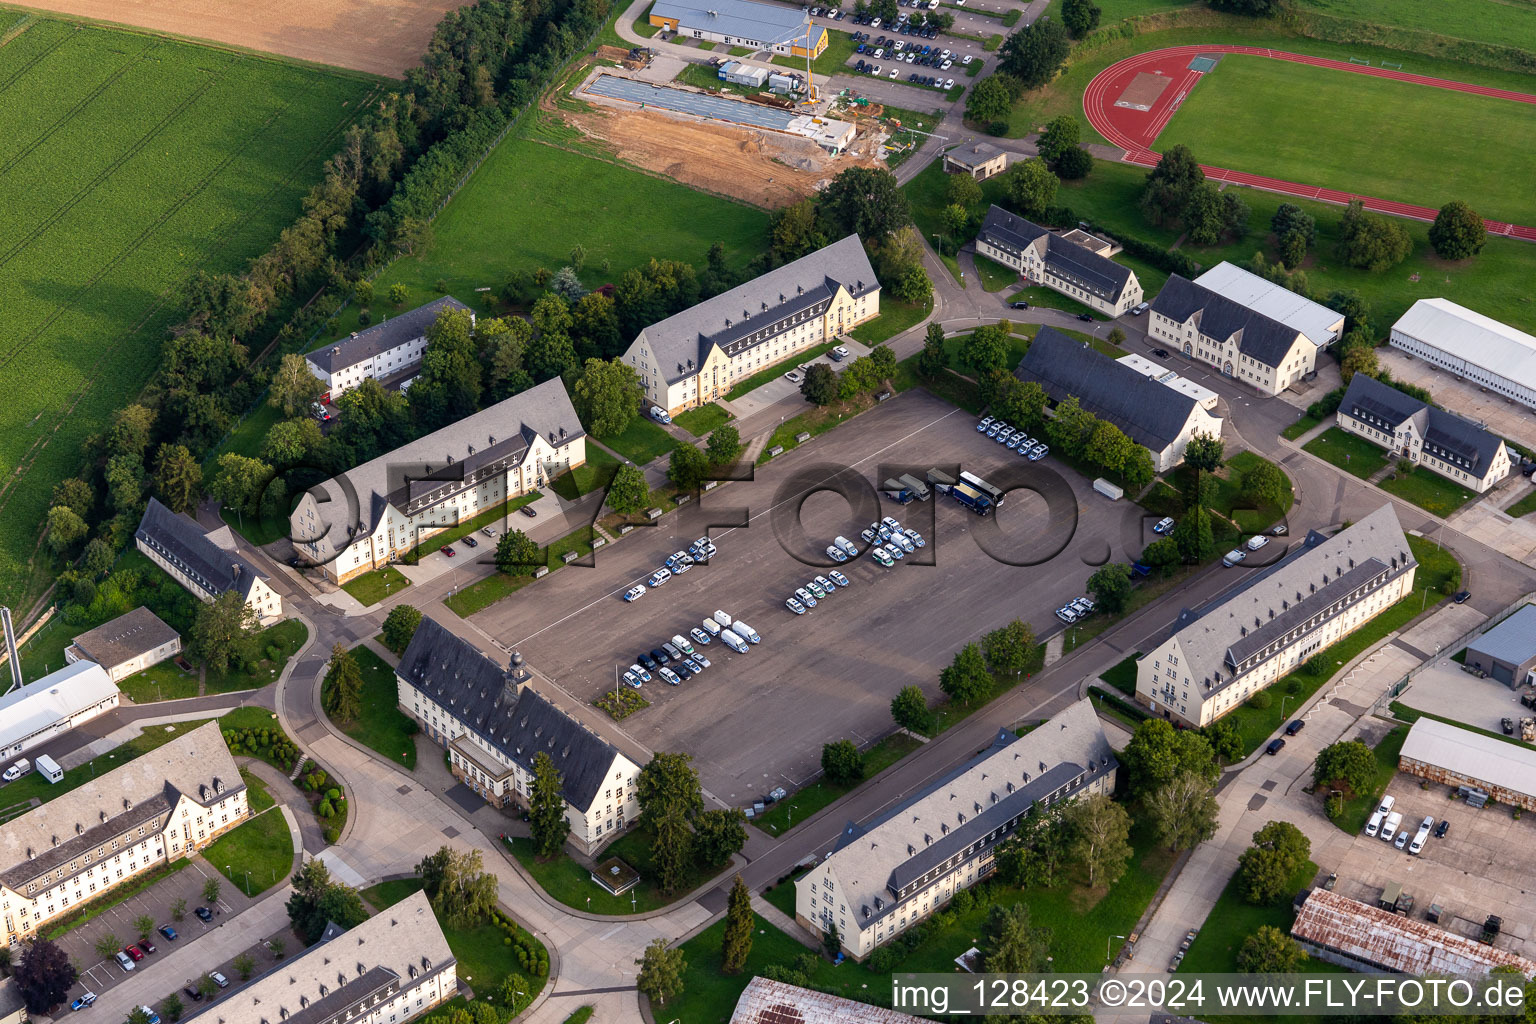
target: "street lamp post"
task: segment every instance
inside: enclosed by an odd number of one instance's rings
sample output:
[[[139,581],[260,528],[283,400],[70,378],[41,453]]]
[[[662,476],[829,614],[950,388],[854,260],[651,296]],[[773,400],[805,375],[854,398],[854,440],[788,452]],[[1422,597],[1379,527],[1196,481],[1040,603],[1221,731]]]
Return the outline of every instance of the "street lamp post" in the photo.
[[[1127,936],[1115,934],[1108,937],[1106,941],[1106,961],[1110,960],[1110,952],[1114,939],[1120,939],[1124,940]]]
[[[1287,700],[1292,699],[1291,695],[1286,695],[1282,697],[1282,708],[1281,706],[1282,716],[1281,714],[1282,720],[1285,716],[1285,705]]]

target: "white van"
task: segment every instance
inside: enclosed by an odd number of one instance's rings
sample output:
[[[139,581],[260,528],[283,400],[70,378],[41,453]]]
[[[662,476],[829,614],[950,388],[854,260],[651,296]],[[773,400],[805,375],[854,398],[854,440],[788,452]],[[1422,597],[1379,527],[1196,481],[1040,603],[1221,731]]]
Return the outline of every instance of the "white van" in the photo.
[[[1409,854],[1414,855],[1420,854],[1424,845],[1428,838],[1434,825],[1434,820],[1432,816],[1426,816],[1422,821],[1408,849]]]
[[[718,637],[722,629],[721,625],[712,618],[706,618],[702,620],[702,627],[708,634],[714,637]]]
[[[729,647],[738,653],[746,653],[748,649],[748,643],[731,630],[723,630],[720,635],[720,639]]]
[[[731,616],[721,610],[716,610],[713,615],[714,621],[723,627],[729,627],[733,621]]]
[[[1401,824],[1402,813],[1393,811],[1387,817],[1379,833],[1379,838],[1386,842],[1392,842]]]
[[[760,643],[761,637],[747,624],[740,620],[735,620],[730,629],[743,639],[747,640],[754,644]]]
[[[1365,829],[1365,834],[1370,837],[1374,837],[1378,835],[1381,826],[1386,816],[1384,812],[1377,810],[1371,816]]]
[[[1385,795],[1376,810],[1384,816],[1392,812],[1395,802],[1395,798],[1390,795]]]

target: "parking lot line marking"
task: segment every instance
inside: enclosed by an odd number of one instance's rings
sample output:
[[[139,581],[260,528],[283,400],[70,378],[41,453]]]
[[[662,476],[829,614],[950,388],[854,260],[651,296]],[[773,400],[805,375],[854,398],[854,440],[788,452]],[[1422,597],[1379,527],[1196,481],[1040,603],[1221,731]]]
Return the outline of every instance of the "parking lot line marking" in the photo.
[[[636,583],[648,579],[651,574],[646,573],[632,580],[620,584],[613,590],[601,596],[510,645],[508,649],[515,649],[570,619],[583,614],[599,604],[625,592]],[[849,468],[858,467],[942,421],[963,411],[956,408],[931,420],[898,439],[855,462]],[[770,506],[756,515],[748,515],[748,526],[754,520],[770,514],[777,508],[799,500],[798,494]],[[717,535],[722,538],[743,527],[730,527]],[[832,479],[833,474],[825,479]]]

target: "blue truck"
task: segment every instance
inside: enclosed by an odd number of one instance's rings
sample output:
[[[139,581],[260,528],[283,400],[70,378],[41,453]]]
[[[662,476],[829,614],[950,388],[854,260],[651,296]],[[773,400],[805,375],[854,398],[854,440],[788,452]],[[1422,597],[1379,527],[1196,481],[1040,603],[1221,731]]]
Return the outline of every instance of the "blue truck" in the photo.
[[[989,515],[993,510],[992,501],[965,483],[957,483],[949,488],[948,492],[953,498],[971,511],[982,516]]]
[[[916,497],[911,489],[907,487],[899,480],[889,478],[882,483],[882,492],[886,497],[903,505],[910,503]]]

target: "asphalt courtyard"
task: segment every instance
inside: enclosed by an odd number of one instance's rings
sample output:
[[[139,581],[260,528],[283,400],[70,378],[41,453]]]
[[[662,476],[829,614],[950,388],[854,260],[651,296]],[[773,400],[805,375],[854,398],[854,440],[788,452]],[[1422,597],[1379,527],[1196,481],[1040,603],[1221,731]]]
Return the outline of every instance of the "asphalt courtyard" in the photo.
[[[652,530],[640,530],[597,555],[596,568],[562,572],[474,616],[475,625],[526,656],[532,666],[577,700],[589,703],[614,686],[615,671],[720,609],[751,624],[763,641],[740,656],[717,641],[702,649],[713,665],[677,689],[655,679],[641,691],[653,705],[625,719],[619,727],[649,749],[690,751],[706,787],[723,801],[742,806],[777,785],[799,786],[818,771],[822,744],[845,737],[864,743],[891,730],[889,700],[912,682],[937,695],[938,673],[960,646],[1018,616],[1043,635],[1061,628],[1053,613],[1066,599],[1082,594],[1094,561],[1138,554],[1149,535],[1138,507],[1110,502],[1091,491],[1090,483],[1049,458],[1033,464],[976,433],[974,418],[922,392],[910,392],[761,467],[752,480],[731,482]],[[967,468],[1000,486],[1035,486],[1010,492],[997,517],[981,520],[943,495],[902,507],[878,497],[874,489],[886,476],[932,467]],[[837,566],[822,552],[835,535],[858,541],[860,529],[885,514],[917,529],[929,543],[888,570],[866,556]],[[716,557],[627,605],[624,590],[648,577],[667,557],[707,531],[719,547]],[[852,581],[802,617],[790,613],[783,601],[808,579],[835,566]]]

